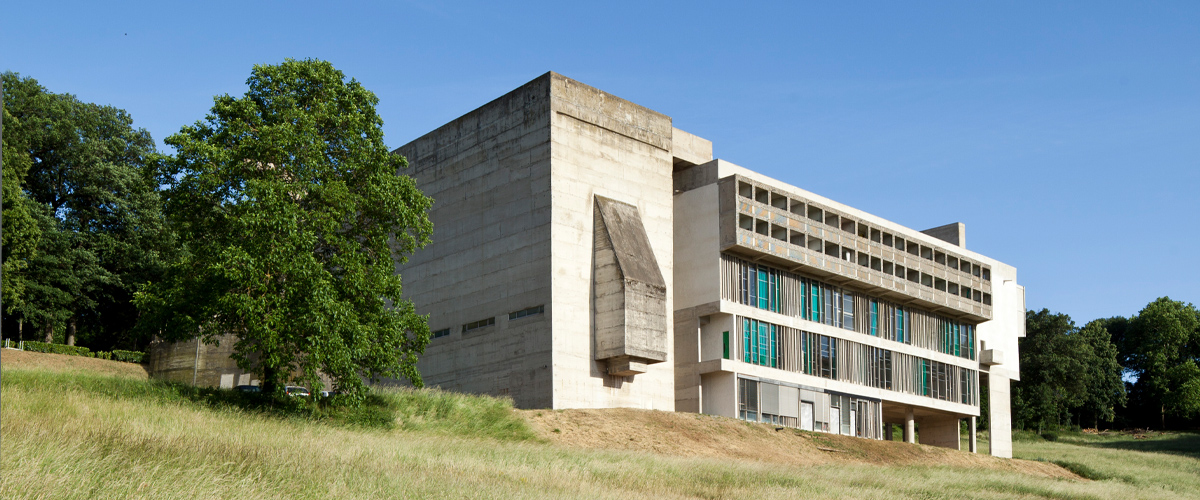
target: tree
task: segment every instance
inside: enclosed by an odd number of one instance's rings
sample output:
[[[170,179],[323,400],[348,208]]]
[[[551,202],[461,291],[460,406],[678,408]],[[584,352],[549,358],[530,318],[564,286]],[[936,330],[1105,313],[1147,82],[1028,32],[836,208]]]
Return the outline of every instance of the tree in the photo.
[[[1084,376],[1087,382],[1087,390],[1080,408],[1080,420],[1086,415],[1090,416],[1094,427],[1099,428],[1100,419],[1111,423],[1116,415],[1116,408],[1125,406],[1127,402],[1125,387],[1122,377],[1123,369],[1118,360],[1118,350],[1112,341],[1112,336],[1105,326],[1108,320],[1093,320],[1077,332],[1088,352],[1079,353],[1085,360],[1085,371]]]
[[[1160,425],[1165,429],[1167,416],[1190,418],[1200,414],[1200,313],[1194,305],[1172,300],[1168,297],[1162,297],[1149,304],[1130,321],[1126,336],[1126,345],[1130,346],[1127,366],[1138,380],[1133,387],[1143,401],[1149,404],[1157,411]]]
[[[1079,354],[1088,350],[1070,317],[1064,314],[1053,314],[1044,309],[1038,312],[1027,311],[1026,337],[1019,340],[1021,379],[1012,386],[1012,402],[1014,417],[1019,427],[1056,428],[1069,418],[1069,410],[1082,404],[1087,390],[1087,380],[1085,376],[1086,361]]]
[[[401,281],[394,267],[427,241],[433,228],[426,214],[433,201],[420,192],[412,179],[399,173],[408,164],[402,157],[390,154],[382,139],[382,121],[375,111],[376,96],[326,62],[286,60],[283,64],[254,66],[244,97],[217,96],[209,116],[165,140],[178,151],[163,180],[169,183],[168,214],[185,248],[160,285],[147,287],[139,296],[147,326],[161,330],[165,340],[201,338],[214,343],[225,333],[235,336],[235,357],[240,367],[259,374],[265,392],[277,394],[294,373],[311,388],[320,388],[319,372],[332,378],[336,390],[361,398],[363,377],[404,377],[416,385],[422,384],[414,363],[429,341],[428,325],[401,296]]]
[[[23,276],[28,291],[21,315],[39,321],[48,335],[56,329],[65,329],[67,343],[74,344],[78,325],[93,347],[136,347],[137,341],[117,341],[132,328],[137,309],[130,303],[137,284],[154,279],[160,269],[159,255],[170,248],[164,228],[154,163],[154,142],[144,129],[134,129],[128,113],[117,108],[81,102],[72,95],[50,93],[35,80],[7,72],[3,74],[5,113],[15,119],[6,125],[5,136],[12,135],[20,141],[5,153],[5,161],[18,160],[29,167],[20,189],[30,202],[30,213],[41,233],[36,252]]]
[[[26,149],[19,122],[8,111],[6,106],[3,111],[3,125],[5,129],[3,136],[3,212],[1,217],[3,221],[2,248],[2,282],[0,286],[3,302],[2,307],[5,312],[11,315],[14,310],[21,311],[25,304],[26,272],[30,261],[36,256],[36,248],[41,236],[41,232],[30,211],[30,203],[21,187],[31,165],[28,156],[21,153]]]

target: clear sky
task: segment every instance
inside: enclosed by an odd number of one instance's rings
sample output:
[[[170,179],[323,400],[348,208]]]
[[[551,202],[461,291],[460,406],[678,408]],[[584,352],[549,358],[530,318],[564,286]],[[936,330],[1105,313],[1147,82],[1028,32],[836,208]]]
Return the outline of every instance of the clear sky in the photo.
[[[713,141],[715,156],[919,230],[958,221],[967,224],[968,248],[1016,266],[1030,308],[1066,312],[1079,323],[1100,317],[1134,314],[1157,296],[1200,303],[1200,2],[948,2],[944,3],[882,2],[625,2],[319,2],[283,1],[114,3],[39,1],[5,3],[0,68],[34,77],[50,90],[125,109],[160,142],[182,126],[203,118],[217,93],[242,94],[252,65],[305,57],[325,59],[378,94],[388,146],[396,147],[551,70],[674,117],[675,126]]]

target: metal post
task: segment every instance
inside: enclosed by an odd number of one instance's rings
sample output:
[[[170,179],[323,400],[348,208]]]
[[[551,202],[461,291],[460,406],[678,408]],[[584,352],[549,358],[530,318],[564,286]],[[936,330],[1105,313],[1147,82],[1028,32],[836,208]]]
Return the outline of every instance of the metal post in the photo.
[[[196,344],[195,359],[193,367],[193,386],[195,386],[197,382],[197,376],[198,364],[200,348],[200,340],[199,335],[195,340]]]

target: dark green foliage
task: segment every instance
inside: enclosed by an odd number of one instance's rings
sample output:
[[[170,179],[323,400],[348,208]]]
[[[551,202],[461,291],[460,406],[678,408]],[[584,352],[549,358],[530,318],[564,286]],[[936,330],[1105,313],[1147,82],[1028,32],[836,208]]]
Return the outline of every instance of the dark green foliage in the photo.
[[[77,332],[82,343],[98,348],[143,346],[148,339],[129,336],[137,312],[130,300],[138,285],[155,279],[160,269],[159,255],[170,248],[164,229],[154,167],[154,144],[146,130],[132,128],[132,119],[121,109],[78,101],[73,95],[51,93],[32,79],[4,72],[6,243],[8,238],[9,163],[27,168],[27,175],[19,176],[21,196],[12,198],[27,203],[28,215],[34,225],[36,249],[24,259],[28,267],[18,274],[24,285],[23,301],[13,309],[17,316],[49,338],[53,332],[66,332],[69,342]]]
[[[89,348],[78,346],[69,346],[61,344],[47,343],[31,341],[26,341],[22,344],[25,351],[34,352],[49,353],[70,355],[90,357],[91,352]]]
[[[1116,360],[1117,352],[1101,322],[1092,322],[1080,330],[1066,314],[1053,314],[1044,309],[1037,312],[1027,311],[1026,337],[1019,343],[1021,374],[1021,380],[1013,384],[1012,401],[1015,427],[1037,429],[1055,429],[1079,421],[1085,413],[1095,425],[1101,420],[1112,422],[1116,408],[1126,404],[1124,388],[1120,378],[1122,370]]]
[[[1130,320],[1125,335],[1125,343],[1128,347],[1126,367],[1137,379],[1132,391],[1141,411],[1138,420],[1146,424],[1150,415],[1158,416],[1156,424],[1165,428],[1168,417],[1191,419],[1200,416],[1200,313],[1194,305],[1162,297],[1149,304],[1135,317]]]
[[[249,89],[243,97],[217,96],[209,116],[166,139],[178,155],[166,163],[164,182],[169,185],[167,211],[183,245],[181,256],[170,266],[165,279],[140,293],[137,301],[145,312],[143,325],[170,340],[185,340],[201,336],[210,341],[225,333],[236,336],[235,357],[242,368],[258,374],[267,393],[276,392],[297,373],[305,386],[320,391],[318,372],[328,375],[347,401],[358,401],[365,393],[362,378],[395,377],[422,384],[414,364],[430,339],[427,323],[401,295],[401,282],[394,265],[428,241],[432,227],[426,215],[432,200],[422,195],[411,178],[400,174],[407,161],[389,152],[383,141],[376,96],[323,61],[287,61],[281,64],[255,66],[248,81]]]

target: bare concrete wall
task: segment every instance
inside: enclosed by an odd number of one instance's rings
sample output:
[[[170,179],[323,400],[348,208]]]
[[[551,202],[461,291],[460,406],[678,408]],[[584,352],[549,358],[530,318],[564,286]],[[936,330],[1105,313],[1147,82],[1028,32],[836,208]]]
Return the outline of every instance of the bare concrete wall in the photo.
[[[238,385],[259,385],[256,376],[237,367],[236,362],[230,358],[236,338],[230,335],[219,337],[219,345],[204,344],[198,340],[183,342],[153,342],[148,349],[148,372],[152,378],[192,384],[203,387],[231,388]]]
[[[669,117],[559,75],[551,74],[552,199],[553,211],[551,226],[552,267],[550,272],[556,313],[553,317],[554,408],[603,407],[630,407],[674,410],[673,336],[667,336],[667,361],[647,366],[647,372],[631,377],[607,376],[606,363],[595,359],[592,279],[595,196],[602,196],[637,207],[664,282],[672,283],[672,125]],[[666,311],[672,311],[672,293],[668,287],[665,303]],[[673,332],[673,316],[666,314],[666,332]]]
[[[918,435],[920,444],[949,448],[957,450],[961,448],[960,433],[960,419],[953,417],[926,417],[917,419]]]
[[[417,365],[426,384],[459,391],[511,396],[518,407],[551,407],[551,319],[558,312],[551,299],[550,276],[550,75],[546,74],[396,150],[407,157],[419,189],[436,200],[429,215],[434,225],[433,242],[397,269],[404,279],[404,297],[414,302],[418,313],[429,314],[431,330],[448,329],[450,334],[433,340]],[[545,312],[509,320],[510,313],[541,305]],[[490,318],[496,324],[464,332],[463,325]]]

